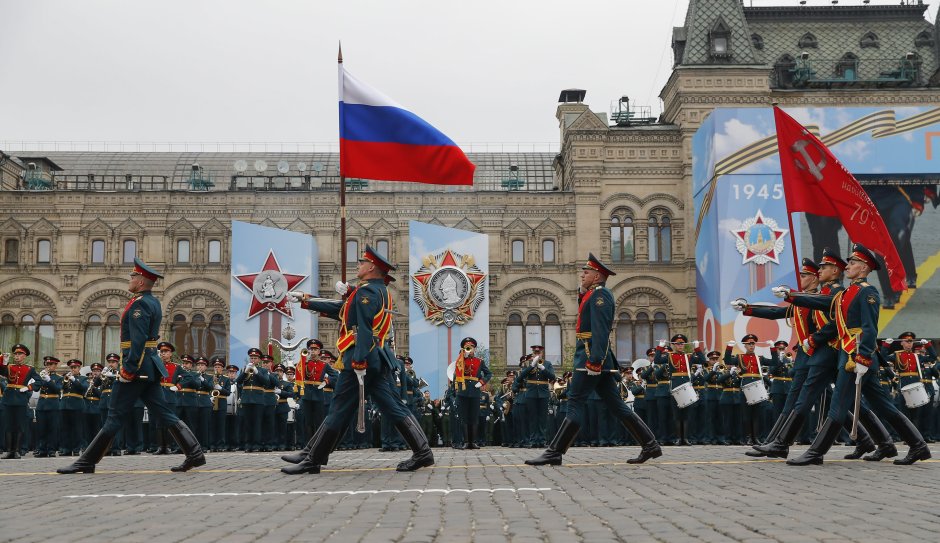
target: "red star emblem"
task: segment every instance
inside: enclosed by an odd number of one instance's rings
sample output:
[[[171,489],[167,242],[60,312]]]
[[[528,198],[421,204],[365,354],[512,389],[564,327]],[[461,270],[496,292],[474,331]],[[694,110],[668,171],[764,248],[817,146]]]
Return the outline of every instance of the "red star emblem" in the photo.
[[[252,299],[246,320],[265,310],[279,312],[292,319],[292,311],[287,292],[292,290],[308,277],[304,275],[282,273],[272,249],[267,257],[261,270],[257,273],[238,275],[233,277],[253,294]]]
[[[779,228],[775,220],[771,218],[765,218],[759,209],[756,216],[742,222],[740,229],[730,230],[735,237],[736,247],[743,257],[742,265],[752,261],[759,265],[771,262],[779,264],[779,257],[784,247],[783,237],[787,234],[788,230]]]

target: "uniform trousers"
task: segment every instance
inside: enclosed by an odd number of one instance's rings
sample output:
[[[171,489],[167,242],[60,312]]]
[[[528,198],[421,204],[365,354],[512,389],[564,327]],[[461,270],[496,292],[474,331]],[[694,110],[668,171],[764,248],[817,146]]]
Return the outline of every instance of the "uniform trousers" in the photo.
[[[59,433],[61,439],[59,446],[61,451],[70,452],[79,452],[83,435],[84,417],[84,411],[68,409],[60,409],[61,421]]]
[[[57,446],[60,426],[61,414],[60,410],[54,410],[42,411],[36,410],[36,452],[42,454],[55,453]],[[69,453],[73,449],[68,449]]]

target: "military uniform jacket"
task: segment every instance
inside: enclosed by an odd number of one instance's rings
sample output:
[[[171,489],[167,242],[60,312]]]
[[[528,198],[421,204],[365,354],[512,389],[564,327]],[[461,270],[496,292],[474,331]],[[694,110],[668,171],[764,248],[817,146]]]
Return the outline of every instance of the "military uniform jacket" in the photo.
[[[732,354],[732,347],[728,346],[725,351],[724,360],[727,366],[736,366],[740,368],[740,372],[741,384],[747,384],[762,379],[761,368],[772,368],[780,365],[777,349],[771,349],[771,358],[764,357],[756,354]]]
[[[694,350],[692,354],[680,353],[675,352],[670,349],[657,347],[654,359],[654,363],[663,367],[663,375],[669,375],[670,383],[672,388],[690,381],[691,365],[699,364],[703,367],[707,364],[707,360],[701,348]]]
[[[84,395],[88,388],[88,382],[86,377],[82,376],[75,376],[73,381],[69,379],[69,374],[62,378],[62,396],[61,409],[72,411],[84,411],[85,408]]]
[[[922,381],[922,375],[925,382],[927,377],[923,369],[924,362],[920,356],[912,351],[899,350],[891,353],[887,348],[882,347],[882,355],[888,361],[894,364],[898,371],[900,386],[902,387]]]
[[[162,319],[162,311],[160,303],[149,290],[135,295],[127,304],[121,318],[121,345],[122,357],[120,369],[125,378],[133,377],[155,381],[168,375],[164,364],[157,353],[157,340],[159,336],[159,329]]]
[[[321,313],[328,317],[340,319],[340,329],[339,338],[336,345],[341,354],[340,371],[352,371],[352,362],[365,362],[369,371],[379,371],[384,367],[393,370],[395,365],[384,345],[390,331],[392,322],[392,296],[382,281],[378,280],[364,281],[351,291],[343,302],[309,300],[301,304],[304,308]]]
[[[163,364],[167,371],[167,376],[160,379],[164,392],[164,396],[168,405],[173,406],[179,405],[181,392],[179,390],[177,375],[182,369],[181,365],[171,362],[168,364]],[[170,389],[175,386],[177,388],[176,392]]]
[[[224,375],[215,376],[214,374],[207,379],[210,381],[210,402],[211,398],[212,390],[215,390],[215,384],[218,383],[221,388],[219,391],[220,394],[216,401],[219,410],[225,410],[227,407],[227,399],[231,392],[232,379]]]
[[[320,386],[325,380],[328,384],[323,388],[330,387],[336,383],[339,373],[328,364],[319,360],[312,360],[305,363],[303,379],[302,383],[294,383],[299,387],[303,386],[302,400],[324,402],[324,393]]]
[[[529,398],[548,399],[550,396],[549,386],[550,380],[555,379],[552,363],[546,360],[541,360],[544,370],[538,369],[538,365],[520,370],[516,379],[525,381],[525,386]]]
[[[115,378],[113,377],[101,377],[101,393],[99,405],[100,409],[104,411],[109,409],[109,406],[112,389]]]
[[[194,371],[189,371],[180,367],[176,376],[179,398],[179,407],[198,407],[197,392],[200,388],[200,384],[198,380],[198,374]]]
[[[455,377],[455,384],[456,394],[461,397],[480,399],[481,389],[476,386],[478,382],[484,384],[492,378],[492,373],[485,362],[481,359],[476,357],[471,357],[467,358],[462,358],[463,368],[459,368],[460,362]],[[516,379],[523,375],[521,371]]]
[[[655,399],[658,395],[657,386],[658,388],[658,381],[656,375],[656,367],[653,363],[640,369],[638,373],[641,378],[646,382],[646,399]]]
[[[646,398],[645,395],[645,388],[640,384],[634,381],[634,385],[630,386],[630,391],[633,395],[634,399],[634,409],[645,409]]]
[[[268,385],[269,374],[268,369],[258,366],[254,374],[248,374],[243,371],[238,375],[236,382],[239,387],[240,397],[241,403],[245,405],[264,405],[265,401],[264,397],[266,393],[264,388]]]
[[[276,386],[280,389],[280,393],[276,394],[277,398],[277,404],[274,412],[280,414],[288,413],[290,409],[287,399],[294,396],[294,384],[286,380],[277,380]]]
[[[704,399],[707,400],[716,401],[720,400],[723,386],[719,383],[719,379],[722,375],[720,371],[714,370],[707,370],[705,378],[705,382],[706,390]]]
[[[620,371],[617,362],[610,348],[610,336],[612,328],[614,312],[614,300],[612,294],[604,285],[600,284],[592,287],[580,297],[576,327],[576,350],[574,355],[573,364],[576,371],[585,370],[588,363],[599,366],[606,371]]]
[[[38,386],[39,398],[36,405],[36,411],[58,411],[61,407],[60,394],[63,388],[63,378],[58,375],[50,375],[50,381],[46,382],[39,380],[31,386],[36,390]],[[25,396],[31,396],[28,394],[22,394]],[[13,392],[10,394],[17,394]]]
[[[85,403],[85,414],[97,414],[100,408],[99,405],[101,393],[101,378],[95,379],[89,376],[88,379],[88,389],[87,389],[84,397]]]
[[[416,408],[418,400],[421,396],[419,386],[420,382],[413,370],[405,370],[401,377],[405,391],[409,408]]]
[[[744,395],[740,388],[742,381],[741,377],[728,372],[722,372],[721,376],[717,380],[722,386],[722,392],[719,401],[719,405],[738,404],[744,404]]]
[[[17,406],[24,406],[28,405],[31,394],[22,390],[30,391],[33,388],[26,384],[33,380],[37,383],[42,383],[43,381],[38,372],[32,366],[24,364],[0,365],[0,374],[7,376],[7,383],[3,391],[2,402],[3,405]]]
[[[492,400],[491,396],[489,392],[482,391],[479,398],[480,415],[484,417],[490,416],[492,413],[491,404],[492,406]]]
[[[769,390],[769,394],[787,394],[789,391],[789,387],[792,380],[790,373],[790,369],[788,364],[782,364],[770,368],[769,374],[773,377]]]

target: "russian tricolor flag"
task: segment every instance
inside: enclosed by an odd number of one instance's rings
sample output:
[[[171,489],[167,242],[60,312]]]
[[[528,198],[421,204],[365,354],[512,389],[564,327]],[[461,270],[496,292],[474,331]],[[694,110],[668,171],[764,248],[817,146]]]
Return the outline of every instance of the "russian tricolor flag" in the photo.
[[[383,94],[361,82],[345,71],[342,62],[339,66],[340,174],[348,178],[394,181],[403,181],[450,185],[472,185],[475,167],[457,145],[445,135],[425,121]]]

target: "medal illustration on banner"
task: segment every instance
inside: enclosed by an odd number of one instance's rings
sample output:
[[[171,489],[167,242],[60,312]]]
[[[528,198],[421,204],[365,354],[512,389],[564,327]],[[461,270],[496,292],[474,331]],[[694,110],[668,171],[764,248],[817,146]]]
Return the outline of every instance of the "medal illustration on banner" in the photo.
[[[427,255],[422,260],[422,267],[410,277],[414,288],[414,299],[424,314],[425,319],[436,325],[443,324],[449,328],[455,325],[463,325],[471,320],[484,299],[484,280],[486,275],[475,263],[475,258],[470,254],[461,254],[448,249],[436,255]]]
[[[263,311],[276,311],[289,318],[293,318],[290,301],[286,294],[306,279],[306,275],[291,274],[282,272],[273,250],[268,255],[260,272],[233,276],[237,281],[252,293],[251,304],[246,319],[250,319]]]
[[[749,277],[750,293],[764,289],[768,284],[771,274],[766,264],[771,263],[780,264],[780,256],[784,249],[785,243],[784,237],[790,232],[785,229],[779,228],[775,219],[764,216],[761,210],[757,210],[756,215],[743,221],[738,228],[730,229],[734,236],[736,249],[742,256],[742,265],[749,265]]]

